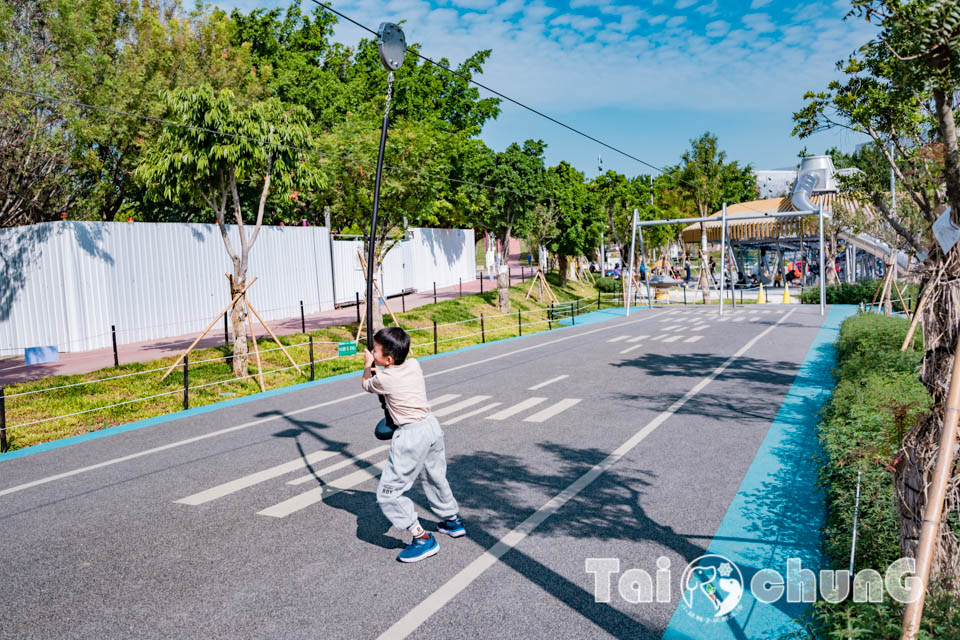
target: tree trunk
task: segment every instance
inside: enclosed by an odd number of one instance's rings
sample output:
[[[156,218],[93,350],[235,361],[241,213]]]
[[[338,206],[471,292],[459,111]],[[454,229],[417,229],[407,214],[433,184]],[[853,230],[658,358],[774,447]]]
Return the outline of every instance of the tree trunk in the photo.
[[[705,223],[701,223],[701,263],[701,269],[698,283],[702,291],[703,297],[705,301],[710,299],[710,285],[709,278],[710,276],[707,249],[708,244],[707,239],[707,233]]]
[[[559,282],[560,286],[565,286],[568,280],[569,260],[567,256],[561,254],[558,256],[559,264]]]
[[[923,310],[924,355],[920,375],[934,402],[934,409],[920,418],[917,425],[906,435],[902,447],[902,462],[896,474],[901,526],[901,556],[916,557],[918,538],[936,459],[945,410],[946,398],[951,379],[953,359],[957,349],[960,335],[960,249],[954,248],[944,257],[938,243],[934,242],[924,268],[924,285],[929,291],[929,299]],[[957,517],[960,506],[960,478],[958,474],[955,449],[951,466],[952,474],[949,481],[930,572],[931,582],[941,578],[953,579],[954,589],[960,585],[960,543],[949,521]],[[945,149],[944,157],[948,200],[952,207],[953,222],[957,223],[960,216],[960,172],[954,116],[950,99],[942,90],[934,89],[939,130]]]
[[[509,286],[510,287],[508,270],[506,265],[502,264],[497,275],[498,299],[499,309],[501,313],[506,313],[510,311]]]
[[[233,354],[232,367],[234,377],[242,377],[248,375],[248,363],[247,320],[241,298],[233,307],[231,311],[231,325],[233,329]],[[230,287],[230,296],[232,300],[245,286],[245,277],[240,274],[234,274]]]

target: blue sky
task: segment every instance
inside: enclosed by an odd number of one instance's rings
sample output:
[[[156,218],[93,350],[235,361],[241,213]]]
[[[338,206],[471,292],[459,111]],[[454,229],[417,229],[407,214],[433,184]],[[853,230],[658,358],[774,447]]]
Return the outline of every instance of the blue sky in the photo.
[[[611,2],[519,0],[338,0],[332,6],[374,29],[382,21],[405,22],[406,41],[422,43],[424,54],[458,63],[475,51],[489,47],[493,52],[479,81],[657,166],[677,163],[689,140],[708,130],[716,134],[728,157],[758,168],[777,168],[794,165],[801,147],[818,154],[833,145],[850,152],[864,138],[845,132],[825,132],[802,141],[792,136],[792,113],[800,108],[804,91],[823,89],[836,74],[834,62],[844,58],[874,35],[873,27],[859,19],[841,20],[850,7],[849,0],[800,3],[765,0],[654,0],[650,2]],[[497,151],[514,141],[540,137],[548,144],[547,158],[550,165],[566,159],[589,176],[597,175],[597,154],[603,154],[603,166],[632,176],[653,171],[506,102],[498,119],[487,124],[481,137]],[[213,0],[220,8],[246,10],[289,6],[290,0]],[[334,37],[351,45],[366,34],[342,20]],[[314,5],[308,0],[302,6],[309,12]]]

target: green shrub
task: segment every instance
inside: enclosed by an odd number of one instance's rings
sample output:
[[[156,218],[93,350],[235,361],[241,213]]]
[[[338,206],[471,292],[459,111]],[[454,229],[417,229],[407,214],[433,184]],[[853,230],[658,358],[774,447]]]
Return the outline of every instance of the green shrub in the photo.
[[[838,383],[822,415],[819,432],[823,455],[818,472],[818,483],[826,492],[827,518],[823,533],[826,567],[848,568],[859,470],[861,477],[857,548],[855,570],[870,568],[883,572],[890,563],[900,557],[899,525],[893,469],[903,436],[929,408],[932,400],[915,373],[921,357],[919,339],[908,353],[899,352],[908,324],[905,319],[872,314],[859,314],[844,321],[836,345]],[[842,638],[899,639],[904,606],[886,596],[883,603],[855,603],[850,600],[835,605],[820,600],[801,621],[801,629],[790,636],[796,638]],[[948,638],[960,624],[960,601],[946,590],[931,586],[918,639]]]
[[[840,283],[826,286],[825,297],[827,304],[858,304],[863,303],[868,306],[873,300],[881,281],[877,280],[868,280],[855,283]],[[918,286],[914,284],[899,283],[907,305],[912,308],[916,301]],[[801,293],[801,302],[805,304],[819,304],[819,286],[814,287],[805,287]],[[892,297],[892,309],[897,312],[903,311],[895,290]]]
[[[610,277],[604,276],[596,279],[596,287],[602,292],[608,293],[616,291],[618,287],[617,281]]]

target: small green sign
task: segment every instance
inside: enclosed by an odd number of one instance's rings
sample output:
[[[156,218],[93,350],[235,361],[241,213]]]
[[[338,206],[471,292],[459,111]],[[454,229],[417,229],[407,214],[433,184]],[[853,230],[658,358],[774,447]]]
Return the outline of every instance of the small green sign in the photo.
[[[345,356],[356,355],[357,351],[357,343],[353,341],[347,341],[343,342],[338,342],[338,356]]]

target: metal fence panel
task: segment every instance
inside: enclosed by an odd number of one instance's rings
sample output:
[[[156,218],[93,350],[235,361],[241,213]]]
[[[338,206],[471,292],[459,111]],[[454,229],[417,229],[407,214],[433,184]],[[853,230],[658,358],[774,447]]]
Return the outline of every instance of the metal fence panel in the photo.
[[[118,223],[63,221],[0,229],[0,355],[21,355],[26,347],[54,345],[62,352],[83,351],[111,346],[111,325],[116,325],[118,343],[125,344],[200,332],[230,300],[226,274],[234,271],[216,224]],[[326,227],[263,227],[250,253],[247,278],[259,277],[249,291],[249,299],[266,321],[297,317],[302,299],[306,314],[334,309],[333,283],[336,277],[337,303],[354,301],[356,291],[363,292],[363,278],[355,251],[362,248],[362,241],[330,241]],[[434,280],[439,288],[474,279],[473,230],[413,229],[412,239],[398,244],[385,258],[381,279],[388,297],[407,289],[431,290]],[[231,226],[228,233],[234,250],[240,249],[237,229]],[[333,271],[331,275],[331,243],[333,247]]]

